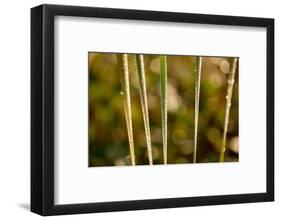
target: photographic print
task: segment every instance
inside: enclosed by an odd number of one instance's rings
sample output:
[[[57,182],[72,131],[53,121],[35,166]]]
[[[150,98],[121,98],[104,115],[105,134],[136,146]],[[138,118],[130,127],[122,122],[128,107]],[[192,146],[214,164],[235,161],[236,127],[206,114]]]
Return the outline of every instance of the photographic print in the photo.
[[[236,16],[137,10],[57,5],[44,5],[31,8],[31,211],[44,216],[181,207],[274,201],[274,19]]]
[[[184,163],[235,162],[239,161],[239,110],[238,106],[239,100],[239,70],[238,66],[239,58],[235,57],[224,57],[173,55],[131,54],[88,52],[89,80],[88,90],[89,100],[89,125],[88,129],[89,141],[89,167],[104,166],[180,164]]]

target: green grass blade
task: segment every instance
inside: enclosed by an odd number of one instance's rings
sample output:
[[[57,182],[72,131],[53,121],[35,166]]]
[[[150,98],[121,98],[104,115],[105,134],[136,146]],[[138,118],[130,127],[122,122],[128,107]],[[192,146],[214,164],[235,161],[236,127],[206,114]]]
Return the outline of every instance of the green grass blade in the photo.
[[[193,163],[196,163],[197,161],[197,146],[198,130],[198,126],[199,110],[200,92],[201,77],[202,61],[202,57],[200,56],[201,57],[196,57],[195,78],[195,105],[194,130],[194,140],[193,159]]]
[[[220,162],[224,162],[224,158],[226,149],[226,138],[228,130],[229,118],[232,97],[233,89],[235,81],[235,75],[237,67],[237,64],[238,58],[234,58],[232,64],[231,69],[229,73],[228,80],[227,92],[226,99],[225,116],[224,125],[224,129],[222,143],[220,153]]]
[[[160,56],[160,91],[161,107],[161,111],[162,127],[162,131],[163,149],[163,156],[165,166],[167,163],[167,57],[165,56]]]
[[[146,138],[147,149],[149,162],[150,165],[153,165],[152,149],[151,144],[151,138],[150,129],[149,118],[148,109],[147,96],[146,85],[145,74],[144,59],[143,55],[136,55],[134,56],[136,67],[136,71],[138,76],[139,86],[139,90],[141,101],[141,106],[144,123],[145,134]]]
[[[125,117],[127,129],[129,145],[131,161],[131,163],[134,167],[135,163],[136,165],[135,160],[134,144],[133,131],[132,121],[131,104],[130,89],[129,72],[128,55],[126,54],[118,54],[118,61],[120,68],[122,83],[124,99],[124,107]]]

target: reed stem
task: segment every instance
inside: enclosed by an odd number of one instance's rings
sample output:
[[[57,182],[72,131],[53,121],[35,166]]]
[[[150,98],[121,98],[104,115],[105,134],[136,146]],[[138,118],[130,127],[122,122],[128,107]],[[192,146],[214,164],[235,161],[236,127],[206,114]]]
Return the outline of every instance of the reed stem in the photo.
[[[146,85],[145,74],[144,59],[143,55],[136,55],[134,56],[136,67],[136,71],[138,76],[139,86],[139,90],[141,102],[141,106],[144,123],[145,134],[146,138],[147,149],[149,162],[150,165],[153,165],[152,149],[151,144],[151,138],[150,129],[149,116],[148,109],[147,96]]]
[[[198,57],[196,57],[195,78],[195,108],[194,127],[194,142],[193,159],[193,163],[196,163],[197,161],[197,148],[198,130],[198,126],[199,110],[200,92],[201,77],[202,61],[202,57],[200,56]]]
[[[136,164],[135,159],[134,145],[133,130],[132,121],[131,104],[130,87],[129,72],[128,55],[126,54],[118,54],[118,62],[120,65],[121,78],[123,90],[124,98],[124,107],[125,117],[127,129],[129,144],[130,154],[132,167]]]
[[[165,166],[167,163],[167,57],[165,56],[160,56],[160,92],[161,106],[161,110],[162,128],[162,132],[163,150],[163,158]]]
[[[237,67],[237,62],[238,58],[234,58],[232,64],[230,72],[229,71],[228,82],[226,100],[225,114],[224,125],[224,129],[222,143],[220,153],[220,162],[224,162],[224,158],[226,149],[226,138],[228,130],[229,118],[232,97],[233,89],[235,81],[235,75]]]

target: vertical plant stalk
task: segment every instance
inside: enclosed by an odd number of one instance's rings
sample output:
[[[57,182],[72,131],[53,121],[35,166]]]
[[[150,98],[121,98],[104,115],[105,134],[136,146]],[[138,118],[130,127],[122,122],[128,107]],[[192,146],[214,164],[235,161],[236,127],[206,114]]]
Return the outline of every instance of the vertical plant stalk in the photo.
[[[165,56],[160,56],[160,92],[161,106],[161,110],[162,128],[162,132],[163,150],[163,158],[165,166],[167,163],[167,57]]]
[[[226,149],[226,138],[228,130],[229,118],[232,97],[233,89],[235,81],[235,75],[237,67],[237,58],[234,58],[232,64],[231,69],[229,73],[228,79],[226,101],[225,114],[224,125],[224,129],[222,143],[220,153],[220,162],[224,162],[224,158]]]
[[[151,165],[153,165],[152,149],[151,144],[151,138],[150,129],[149,118],[148,109],[147,96],[146,85],[145,74],[144,59],[143,55],[136,55],[134,56],[136,67],[136,71],[138,76],[139,86],[139,90],[141,101],[141,106],[144,123],[144,127],[145,131],[147,148],[149,163]]]
[[[196,57],[195,78],[195,108],[194,127],[194,140],[193,159],[193,163],[196,163],[197,161],[197,148],[198,130],[198,126],[199,110],[200,92],[201,77],[202,61],[202,57],[200,56],[201,57]]]
[[[120,66],[121,78],[123,90],[124,100],[124,107],[125,117],[127,129],[129,145],[131,161],[131,163],[134,167],[135,163],[136,165],[135,160],[134,144],[133,133],[132,119],[131,106],[130,88],[129,73],[128,54],[118,54],[118,62]]]

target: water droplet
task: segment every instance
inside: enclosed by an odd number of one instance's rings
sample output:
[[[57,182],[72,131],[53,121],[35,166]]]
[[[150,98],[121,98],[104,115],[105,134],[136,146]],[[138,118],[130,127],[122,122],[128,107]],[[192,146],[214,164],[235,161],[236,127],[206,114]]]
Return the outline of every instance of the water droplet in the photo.
[[[234,83],[234,80],[228,80],[228,84],[231,85],[235,84]]]

